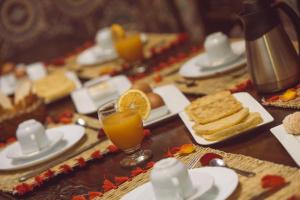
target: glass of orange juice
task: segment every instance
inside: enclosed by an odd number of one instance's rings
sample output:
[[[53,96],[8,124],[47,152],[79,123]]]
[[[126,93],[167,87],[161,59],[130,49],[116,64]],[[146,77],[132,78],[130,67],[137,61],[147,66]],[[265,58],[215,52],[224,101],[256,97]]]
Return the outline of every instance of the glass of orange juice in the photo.
[[[143,131],[143,123],[141,118],[139,114],[134,110],[128,110],[121,112],[117,111],[114,100],[105,104],[99,108],[98,112],[98,116],[103,128],[106,135],[112,142],[112,143],[129,155],[120,161],[121,166],[126,167],[131,167],[136,166],[146,161],[151,158],[152,154],[151,150],[141,150],[141,144],[144,136]]]
[[[141,39],[140,34],[137,33],[127,34],[126,36],[115,41],[115,47],[118,54],[121,58],[130,63],[135,63],[143,59],[144,55],[143,54],[143,45]]]

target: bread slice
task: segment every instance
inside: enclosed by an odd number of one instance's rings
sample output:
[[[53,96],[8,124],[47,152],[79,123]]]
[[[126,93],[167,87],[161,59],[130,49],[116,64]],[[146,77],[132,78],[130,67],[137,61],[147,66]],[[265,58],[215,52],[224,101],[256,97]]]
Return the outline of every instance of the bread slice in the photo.
[[[32,85],[31,81],[27,79],[28,80],[24,80],[17,85],[14,98],[14,104],[16,105],[20,103],[25,100],[25,98],[31,94],[32,89]]]
[[[248,108],[244,108],[239,111],[238,112],[226,117],[213,122],[209,123],[203,125],[199,124],[194,125],[193,128],[196,132],[197,134],[202,135],[214,134],[215,133],[222,130],[237,124],[244,120],[249,114],[249,110]]]
[[[190,119],[200,124],[206,124],[217,120],[233,114],[237,112],[242,109],[242,106],[240,102],[236,100],[234,96],[229,93],[231,92],[227,91],[223,91],[215,94],[206,96],[195,101],[185,109]]]
[[[10,98],[0,91],[0,110],[12,110],[13,108],[12,102],[11,102]]]
[[[260,114],[255,112],[256,113],[250,113],[246,119],[240,123],[230,127],[224,129],[214,133],[215,134],[205,134],[201,136],[204,138],[210,141],[220,141],[238,134],[250,129],[254,127],[263,122],[262,118],[261,118]]]
[[[42,98],[46,101],[51,101],[67,95],[73,91],[76,87],[75,83],[71,80],[62,72],[58,72],[49,75],[41,79],[34,82],[33,90],[38,96]]]

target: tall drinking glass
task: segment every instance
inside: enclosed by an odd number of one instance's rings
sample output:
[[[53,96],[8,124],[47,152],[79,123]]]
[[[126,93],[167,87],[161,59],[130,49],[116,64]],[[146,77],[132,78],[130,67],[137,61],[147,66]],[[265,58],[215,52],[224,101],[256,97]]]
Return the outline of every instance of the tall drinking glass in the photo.
[[[103,128],[106,135],[112,142],[114,144],[128,155],[124,159],[120,161],[121,166],[126,167],[131,167],[136,166],[146,161],[151,158],[152,154],[151,150],[141,150],[141,144],[144,136],[143,131],[143,125],[142,120],[139,114],[134,110],[129,110],[122,112],[117,111],[115,101],[111,101],[100,107],[98,111],[98,116]]]

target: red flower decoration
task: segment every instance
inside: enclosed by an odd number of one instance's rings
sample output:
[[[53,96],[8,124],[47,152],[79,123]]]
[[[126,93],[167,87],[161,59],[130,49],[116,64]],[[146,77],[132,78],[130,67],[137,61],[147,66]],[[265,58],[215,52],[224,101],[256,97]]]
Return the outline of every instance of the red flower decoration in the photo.
[[[151,132],[150,129],[144,129],[144,132],[143,130],[144,137],[150,137],[151,136]]]
[[[138,167],[137,168],[131,171],[131,176],[134,177],[140,174],[145,172],[142,168]]]
[[[75,195],[77,196],[73,196],[72,199],[73,200],[88,200],[82,195]]]
[[[244,91],[252,87],[252,83],[251,80],[248,80],[243,83],[236,85],[236,86],[235,88],[230,90],[232,93]]]
[[[100,128],[98,132],[97,138],[99,139],[105,136],[105,132],[104,132],[103,128]]]
[[[294,195],[290,197],[286,200],[300,200],[300,197],[296,195]]]
[[[181,148],[179,147],[173,147],[169,150],[171,154],[175,154],[179,151],[180,151]]]
[[[194,46],[192,47],[191,47],[190,51],[191,53],[195,53],[199,51],[200,50],[199,47],[195,46]]]
[[[119,151],[118,147],[112,144],[110,145],[106,148],[110,151],[108,152],[114,153]]]
[[[266,176],[262,177],[261,182],[261,186],[264,188],[271,188],[281,186],[286,183],[285,179],[281,176],[275,175],[264,175]]]
[[[156,162],[151,161],[146,164],[146,169],[149,169],[153,167],[155,163]]]
[[[42,185],[44,183],[45,179],[42,175],[37,176],[35,177],[35,181],[37,184],[38,185]]]
[[[66,109],[66,111],[65,109],[61,115],[61,117],[63,117],[72,118],[74,113],[73,112],[73,111]]]
[[[173,157],[174,157],[174,155],[169,149],[163,156],[164,158]]]
[[[103,157],[100,151],[98,150],[97,150],[95,151],[91,154],[91,157],[94,159],[99,159]]]
[[[92,200],[97,197],[100,197],[104,194],[101,192],[89,192],[89,200]]]
[[[44,174],[44,175],[46,178],[50,178],[54,176],[54,171],[53,171],[50,169],[48,169]]]
[[[0,143],[0,148],[2,148],[6,146],[6,144],[1,142]]]
[[[156,74],[153,78],[153,80],[157,83],[161,82],[162,80],[162,78],[160,74]]]
[[[176,38],[179,43],[181,43],[189,39],[189,37],[187,33],[181,33],[176,37],[178,38]]]
[[[47,116],[46,119],[46,123],[49,124],[55,123],[54,122],[54,121],[53,117],[49,116]]]
[[[213,159],[218,158],[222,159],[222,156],[214,153],[208,153],[204,154],[201,158],[200,161],[202,165],[202,166],[206,166],[210,164],[208,163]]]
[[[115,177],[114,179],[117,185],[119,185],[129,180],[129,177]]]
[[[186,53],[182,52],[180,53],[178,53],[177,56],[178,60],[180,61],[188,57],[188,55]]]
[[[177,61],[177,60],[174,56],[170,56],[172,57],[169,57],[168,61],[167,61],[169,65],[175,64]]]
[[[68,124],[72,122],[72,118],[66,117],[62,116],[64,117],[60,117],[59,120],[59,122],[64,124]]]
[[[86,164],[86,162],[84,158],[82,157],[80,157],[76,159],[78,164],[80,167],[84,167]]]
[[[11,137],[7,139],[6,143],[8,144],[12,143],[16,141],[16,138],[15,137]]]
[[[69,165],[65,164],[62,165],[58,168],[61,169],[63,173],[67,173],[66,174],[71,172],[72,170],[72,169]]]
[[[277,100],[281,97],[278,95],[274,96],[271,97],[266,99],[266,102],[272,102]]]
[[[32,190],[33,189],[32,186],[26,183],[23,183],[18,185],[15,187],[15,191],[16,190],[18,194],[22,195]]]
[[[112,189],[116,189],[118,187],[110,181],[111,180],[105,179],[102,186],[104,192],[106,192]]]

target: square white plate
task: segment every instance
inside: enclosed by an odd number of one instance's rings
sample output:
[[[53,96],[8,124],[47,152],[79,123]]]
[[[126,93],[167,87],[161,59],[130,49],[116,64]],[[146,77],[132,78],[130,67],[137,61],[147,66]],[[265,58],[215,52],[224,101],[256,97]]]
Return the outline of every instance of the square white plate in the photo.
[[[180,112],[183,111],[186,106],[190,104],[189,100],[185,97],[179,89],[174,85],[170,84],[171,85],[166,85],[152,89],[154,90],[152,91],[158,94],[162,97],[169,111],[169,113],[168,114],[153,120],[144,122],[144,126],[148,126],[168,118],[172,117],[176,115]]]
[[[73,102],[75,105],[77,112],[83,114],[88,114],[95,113],[100,105],[96,105],[99,103],[94,101],[89,95],[87,87],[83,87],[71,93],[71,97]],[[117,90],[119,95],[123,93],[131,87],[131,83],[126,76],[120,75],[121,76],[116,76],[112,78],[104,78],[103,81],[107,81],[113,85]],[[111,100],[113,99],[108,99]]]
[[[239,93],[232,94],[236,99],[242,103],[243,107],[248,107],[250,112],[259,112],[263,120],[263,122],[256,127],[258,127],[262,126],[273,121],[274,119],[264,108],[264,107],[257,102],[249,93],[243,92]],[[201,145],[210,145],[224,141],[225,140],[218,141],[210,141],[206,140],[195,132],[192,127],[194,124],[194,122],[189,120],[189,118],[185,111],[183,109],[183,111],[179,113],[179,115],[182,120],[197,143]],[[241,133],[236,136],[243,134]],[[225,141],[226,140],[230,138],[226,138]]]
[[[278,140],[280,142],[290,155],[300,168],[300,150],[299,152],[300,146],[300,136],[295,136],[287,133],[284,128],[282,124],[270,129],[270,130],[272,133]]]

